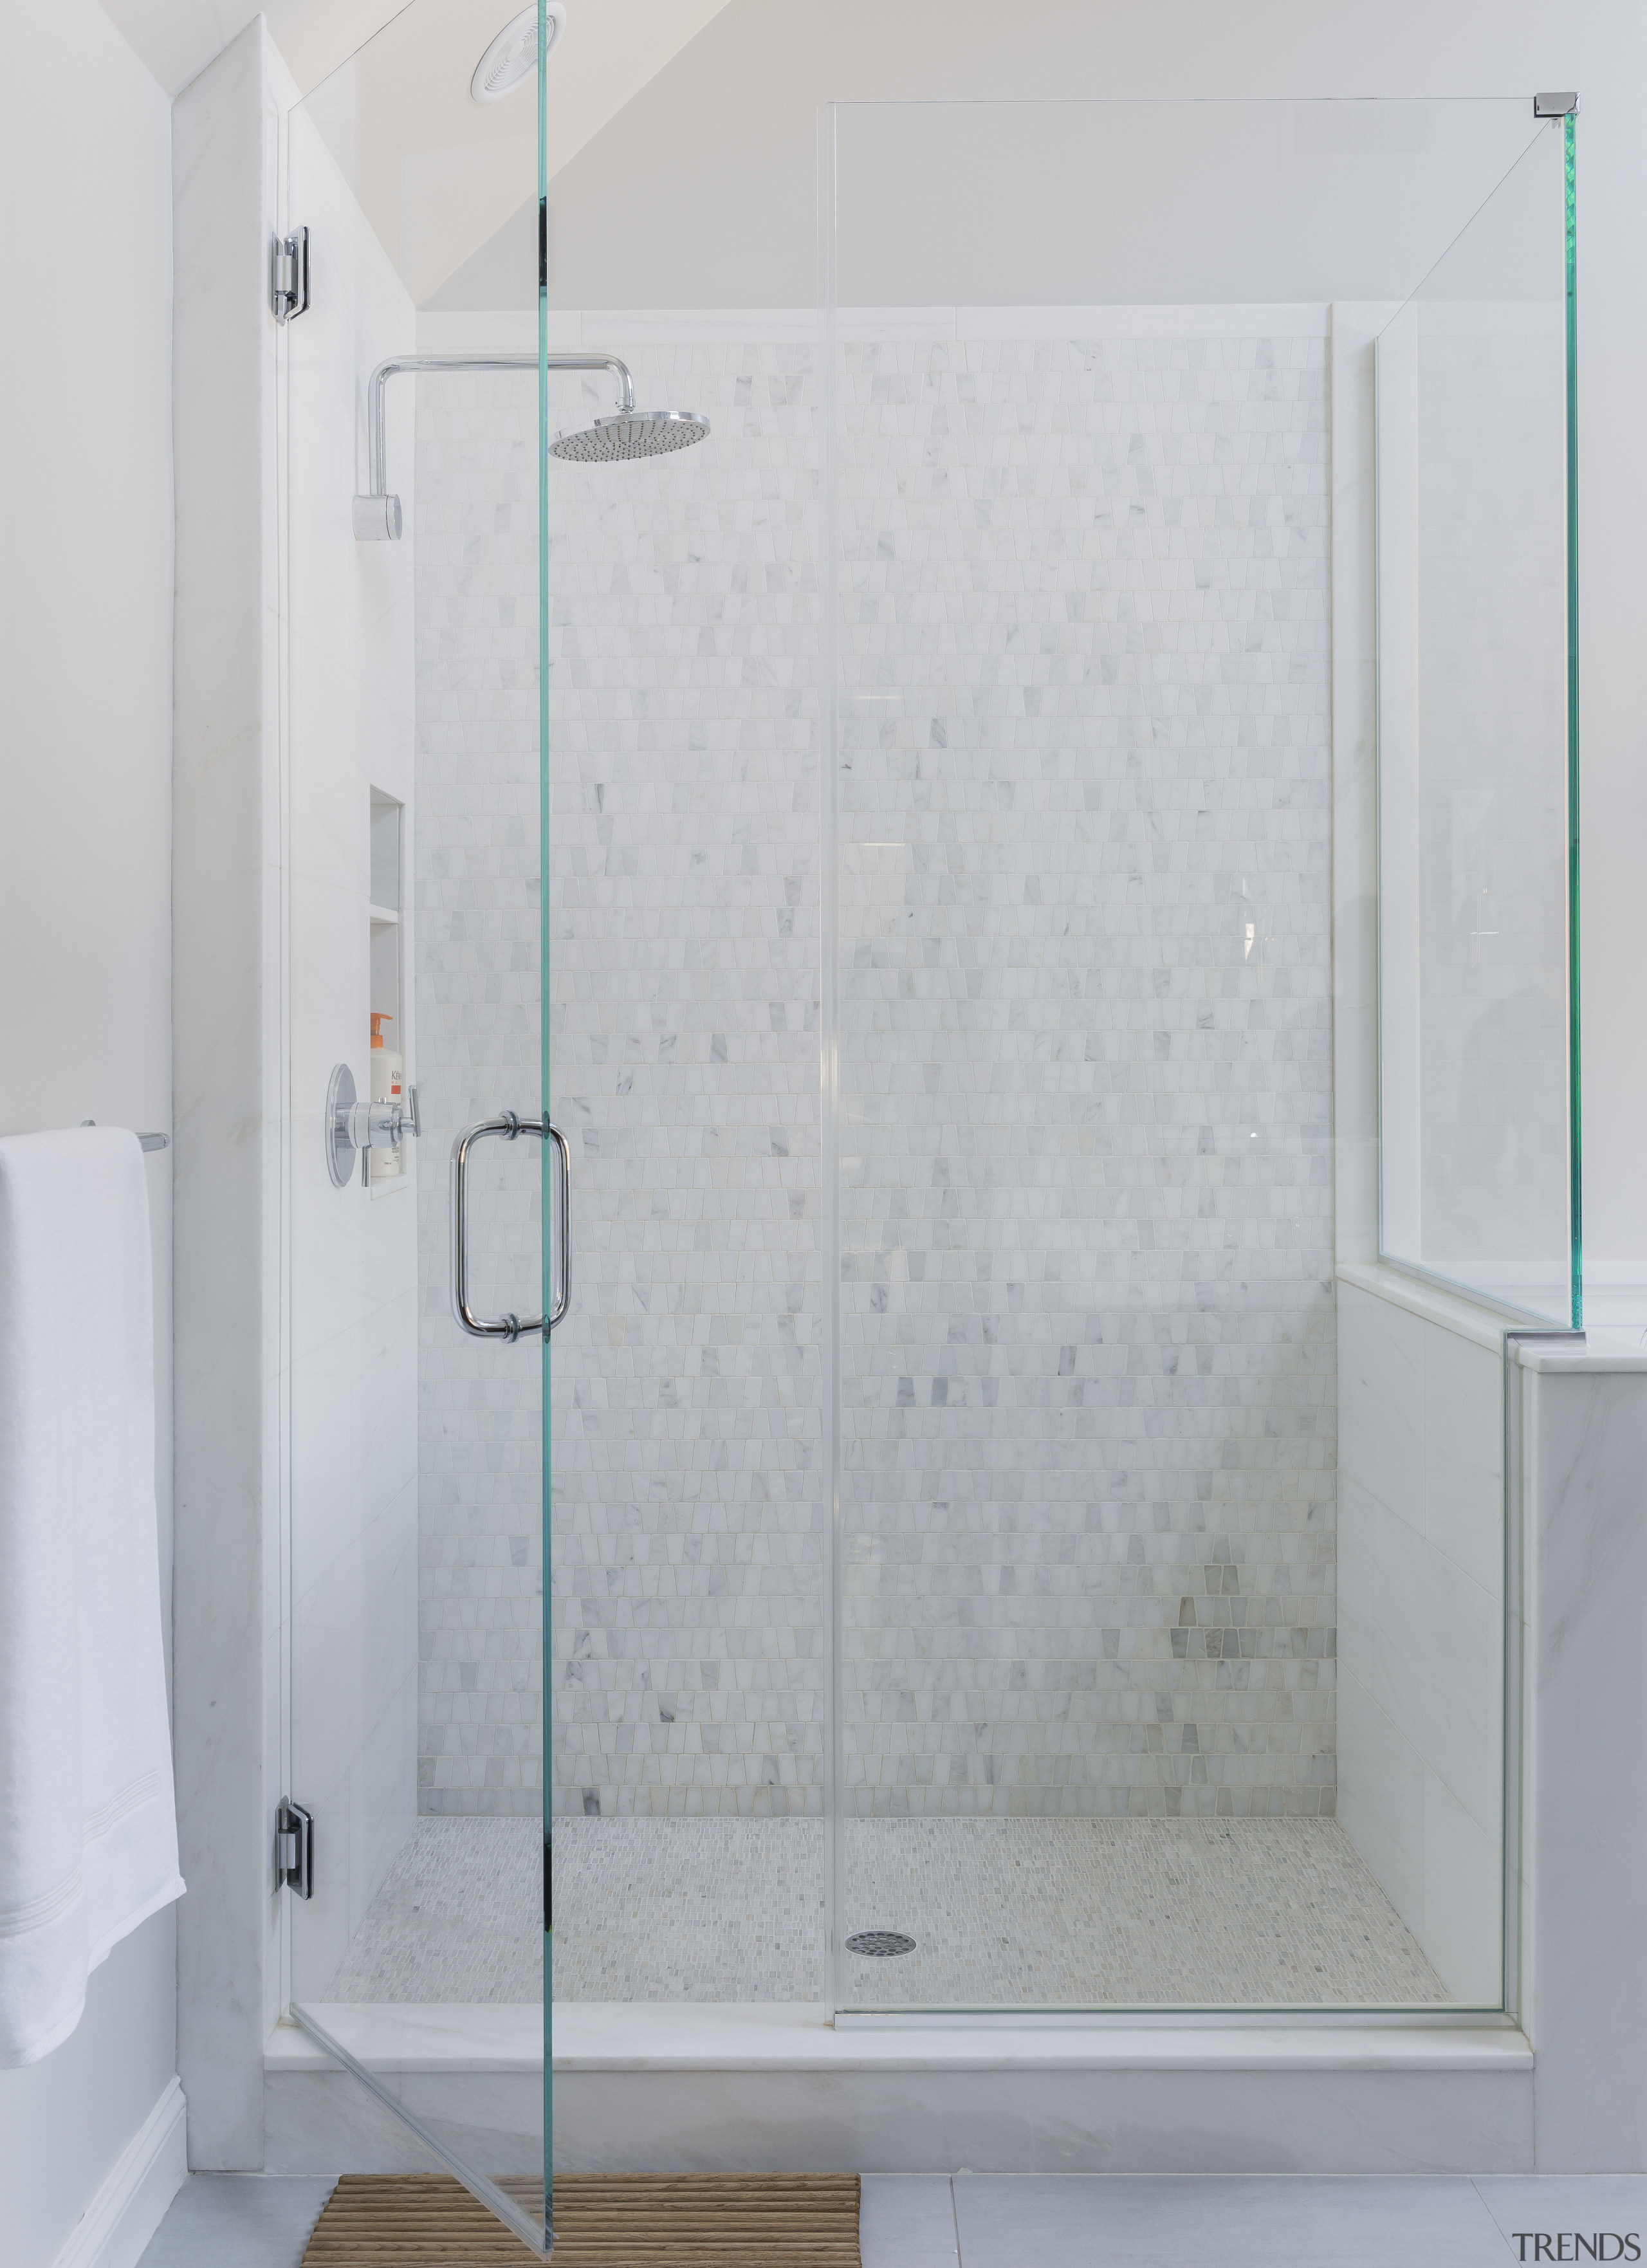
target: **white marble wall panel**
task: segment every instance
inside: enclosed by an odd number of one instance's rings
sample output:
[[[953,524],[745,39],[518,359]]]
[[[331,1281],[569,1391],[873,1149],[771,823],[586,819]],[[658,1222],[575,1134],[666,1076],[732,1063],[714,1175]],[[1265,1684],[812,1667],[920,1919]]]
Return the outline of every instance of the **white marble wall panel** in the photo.
[[[1515,2033],[1267,2029],[1256,2036],[1205,2028],[1162,2033],[956,2029],[902,2036],[828,2026],[823,2009],[799,2003],[736,2011],[598,2006],[586,2043],[576,2006],[561,2006],[555,2023],[555,2142],[557,2169],[859,2169],[906,2174],[948,2165],[1021,2172],[1434,2174],[1437,2171],[1532,2170],[1535,2165],[1532,2057]],[[525,2170],[541,2095],[540,2069],[473,2029],[442,2067],[425,2048],[375,2052],[346,2007],[336,2027],[393,2096],[448,2140],[482,2133],[497,2171]],[[420,2161],[364,2095],[283,2035],[268,2084],[270,2171],[409,2170]]]
[[[1641,1512],[1647,1456],[1647,1302],[1637,1301],[1630,1329],[1521,1345],[1518,1437],[1527,1502],[1526,1624],[1522,1636],[1526,1679],[1522,1960],[1524,2022],[1536,2051],[1536,2116],[1540,2168],[1586,2172],[1642,2169],[1647,2158],[1640,2108],[1647,2092],[1643,1963],[1635,1956],[1647,1930],[1647,1839],[1640,1805],[1619,1796],[1630,1788],[1647,1733],[1647,1684],[1642,1677],[1639,1601],[1647,1572],[1647,1523]]]
[[[1457,1999],[1493,2006],[1501,1993],[1504,1542],[1503,1359],[1489,1317],[1444,1295],[1426,1294],[1380,1271],[1361,1270],[1339,1285],[1339,1814],[1359,1850]]]
[[[1372,1263],[1379,1252],[1379,1064],[1377,1022],[1378,967],[1377,659],[1374,340],[1396,309],[1377,304],[1335,302],[1332,307],[1329,352],[1330,385],[1332,704],[1333,772],[1335,1249],[1340,1261]]]
[[[322,1115],[333,1064],[349,1064],[361,1096],[369,1092],[371,800],[374,789],[414,807],[413,563],[404,547],[357,542],[349,512],[363,460],[364,379],[378,360],[410,346],[415,324],[410,302],[305,109],[287,119],[284,195],[325,249],[327,286],[283,336],[289,1034],[290,1776],[292,1790],[315,1814],[325,1853],[312,1900],[292,1907],[291,1985],[300,1999],[321,1992],[415,1816],[416,1417],[417,1145],[408,1144],[408,1188],[334,1187],[325,1162]],[[409,403],[393,403],[389,438],[411,490]],[[415,1066],[416,1035],[409,1020],[389,1040]]]
[[[1401,310],[1378,337],[1379,941],[1384,1159],[1381,1250],[1563,1323],[1570,1317],[1567,939],[1567,673],[1564,308],[1554,227],[1561,200],[1561,150],[1551,136],[1505,187],[1529,231],[1547,213],[1546,265],[1521,296],[1499,299],[1506,202],[1496,200],[1451,249],[1437,283]]]

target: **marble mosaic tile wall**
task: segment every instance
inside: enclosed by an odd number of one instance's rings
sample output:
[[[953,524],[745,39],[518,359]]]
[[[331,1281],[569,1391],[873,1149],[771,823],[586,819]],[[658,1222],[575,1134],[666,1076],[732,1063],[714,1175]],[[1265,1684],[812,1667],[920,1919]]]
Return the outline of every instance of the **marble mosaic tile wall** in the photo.
[[[842,1457],[848,1535],[845,1800],[857,1811],[1330,1812],[1334,1808],[1335,1602],[1326,394],[1320,339],[899,343],[849,350],[842,415],[843,748],[842,777]]]
[[[805,348],[724,348],[632,356],[643,398],[703,409],[715,438],[690,456],[653,466],[554,471],[552,694],[554,1110],[572,1146],[577,1243],[574,1319],[555,1341],[556,1806],[575,1811],[821,1809],[824,1566],[816,1527],[820,1463],[818,1005],[819,869],[813,462]],[[532,461],[471,380],[420,381],[419,458],[432,482],[419,526],[420,696],[430,720],[419,867],[450,909],[426,919],[419,954],[423,1076],[485,1108],[536,1088],[535,734],[518,713],[516,665],[535,622]],[[453,1344],[444,1299],[445,1200],[425,1206],[423,1808],[496,1811],[535,1806],[538,1584],[535,1375],[525,1351]],[[479,792],[444,801],[445,754],[463,752]],[[475,1072],[505,1031],[514,1064]],[[608,406],[585,388],[584,416]]]
[[[848,1539],[846,1800],[862,1811],[1332,1809],[1333,1515],[1325,375],[1320,340],[854,345],[842,370],[842,1476]],[[575,1322],[555,1343],[556,1808],[578,1811],[819,1809],[823,1764],[815,379],[806,347],[714,345],[634,351],[637,391],[710,416],[712,441],[664,465],[555,472],[551,705],[555,1113],[572,1142],[578,1246]],[[537,1069],[530,387],[418,381],[419,1049],[434,1155],[465,1117],[532,1100]],[[446,1315],[445,1190],[423,1188],[421,1804],[425,1810],[532,1810],[538,1801],[537,1373],[531,1353],[459,1340]],[[536,1163],[500,1154],[482,1196],[482,1297],[525,1308]]]
[[[417,460],[432,473],[412,528],[416,561],[415,1065],[423,1130],[419,1145],[419,1810],[536,1814],[541,1802],[540,1356],[539,1344],[475,1341],[457,1330],[449,1309],[447,1157],[458,1130],[509,1108],[527,1115],[540,1108],[536,387],[532,376],[417,380]],[[539,1144],[489,1140],[476,1146],[471,1177],[469,1291],[476,1313],[540,1313]]]

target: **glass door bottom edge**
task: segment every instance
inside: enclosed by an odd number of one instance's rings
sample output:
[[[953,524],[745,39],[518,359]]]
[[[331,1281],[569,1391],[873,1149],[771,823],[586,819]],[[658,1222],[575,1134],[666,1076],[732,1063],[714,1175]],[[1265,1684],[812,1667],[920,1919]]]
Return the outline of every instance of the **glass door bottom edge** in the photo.
[[[547,2217],[536,2220],[500,2183],[478,2171],[401,2101],[374,2070],[349,2050],[304,2004],[294,2000],[288,2007],[293,2023],[390,2115],[414,2135],[441,2168],[515,2234],[538,2257],[549,2257],[554,2235]]]

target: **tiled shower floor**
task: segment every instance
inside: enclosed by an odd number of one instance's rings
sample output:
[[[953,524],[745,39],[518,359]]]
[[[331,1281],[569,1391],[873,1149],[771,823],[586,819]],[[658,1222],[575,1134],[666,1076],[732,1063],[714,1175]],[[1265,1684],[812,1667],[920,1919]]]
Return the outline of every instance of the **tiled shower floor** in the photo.
[[[1307,1819],[1092,1820],[1006,1817],[850,1821],[844,1838],[848,1930],[897,1930],[916,1939],[913,1955],[849,1962],[850,2006],[1095,2005],[1099,2003],[1389,2005],[1446,2001],[1440,1980],[1336,1821]],[[824,1998],[822,1824],[817,1819],[557,1818],[555,1830],[555,1998],[578,2000],[821,2001]],[[422,1819],[379,1893],[325,1998],[369,2001],[516,2002],[540,1998],[540,1830],[531,1819]]]

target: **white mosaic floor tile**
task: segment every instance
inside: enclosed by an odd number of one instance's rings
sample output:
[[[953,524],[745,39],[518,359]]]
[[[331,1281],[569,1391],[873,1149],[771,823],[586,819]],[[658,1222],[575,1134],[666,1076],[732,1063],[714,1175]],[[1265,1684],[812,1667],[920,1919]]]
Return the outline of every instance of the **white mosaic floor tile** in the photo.
[[[1445,2001],[1444,1987],[1337,1822],[1317,1819],[1095,1820],[1016,1818],[854,1821],[846,1823],[847,1931],[893,1930],[915,1938],[912,1955],[849,1961],[846,1990],[849,2006],[1430,2005]],[[816,2000],[824,1998],[824,1835],[819,1820],[570,1818],[555,1823],[555,1995],[562,1999]],[[342,1999],[506,2001],[541,1997],[540,1830],[528,1820],[423,1819],[396,1864],[325,1997]]]

